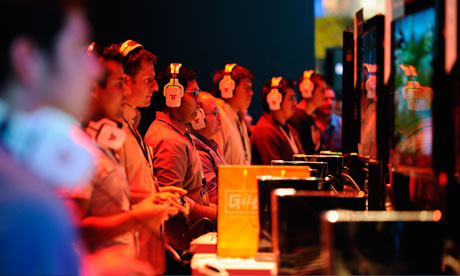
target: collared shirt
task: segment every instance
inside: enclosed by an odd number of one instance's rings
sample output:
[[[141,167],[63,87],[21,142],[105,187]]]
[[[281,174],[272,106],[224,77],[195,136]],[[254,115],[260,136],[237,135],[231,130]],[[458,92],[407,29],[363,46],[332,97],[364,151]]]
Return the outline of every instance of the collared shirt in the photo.
[[[251,149],[247,126],[240,116],[231,108],[230,104],[220,99],[216,99],[218,104],[222,111],[221,114],[222,130],[213,136],[213,140],[217,141],[218,148],[226,163],[230,165],[249,165],[251,162]]]
[[[88,210],[84,217],[104,217],[116,215],[129,210],[131,205],[130,200],[130,194],[127,180],[123,169],[114,155],[109,149],[99,147],[100,151],[96,160],[96,170],[90,183],[72,190],[70,196],[75,199],[84,199],[89,201]],[[134,231],[129,231],[107,241],[97,244],[94,248],[90,248],[91,252],[117,245],[126,245],[133,249],[132,253],[135,257]]]
[[[303,154],[303,149],[297,133],[293,127],[288,124],[282,125],[275,120],[270,113],[264,113],[260,118],[255,127],[251,137],[252,155],[253,157],[252,164],[261,165],[270,165],[272,160],[293,160],[293,155],[297,153]]]
[[[205,205],[209,204],[203,183],[203,174],[200,159],[197,151],[188,132],[187,125],[181,123],[162,112],[156,112],[156,119],[149,128],[145,136],[145,142],[152,148],[153,158],[154,172],[160,186],[174,186],[182,188],[188,191],[187,196],[200,204]]]
[[[330,123],[322,133],[321,136],[321,150],[333,151],[340,152],[341,150],[341,144],[342,138],[341,140],[342,126],[342,118],[334,113],[332,113],[332,115]],[[316,121],[316,116],[314,116],[314,117]]]
[[[122,121],[123,127],[126,133],[126,138],[124,144],[118,151],[120,162],[124,168],[129,182],[129,187],[132,192],[136,192],[143,191],[152,193],[159,192],[158,184],[154,175],[152,157],[150,149],[145,143],[138,131],[137,127],[140,119],[140,112],[135,108],[127,104],[123,105]],[[140,255],[140,259],[148,261],[153,266],[155,274],[163,274],[166,267],[165,262],[163,226],[160,226],[157,231],[149,230],[150,231],[143,230],[139,231]]]
[[[124,166],[129,183],[130,189],[139,189],[151,192],[159,192],[158,185],[153,173],[153,167],[152,154],[149,147],[146,145],[138,131],[137,126],[139,122],[140,114],[137,109],[125,104],[123,107],[123,111],[122,120],[126,134],[126,140],[119,152],[120,156],[120,163]]]
[[[222,157],[217,150],[218,146],[216,142],[201,135],[193,131],[192,136],[195,146],[198,151],[200,157],[203,170],[206,180],[206,189],[209,195],[210,202],[217,203],[217,186],[218,166],[226,164]]]

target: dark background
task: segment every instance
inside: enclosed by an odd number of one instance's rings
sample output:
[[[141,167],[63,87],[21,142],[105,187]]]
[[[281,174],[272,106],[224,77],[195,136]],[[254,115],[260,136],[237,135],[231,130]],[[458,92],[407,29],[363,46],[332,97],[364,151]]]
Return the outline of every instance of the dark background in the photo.
[[[260,1],[247,1],[242,0],[228,1],[204,0],[200,1],[146,0],[116,1],[98,0],[87,2],[88,14],[94,28],[94,39],[104,45],[123,42],[128,39],[132,39],[144,45],[143,47],[158,56],[157,73],[171,62],[180,62],[197,72],[197,82],[201,89],[209,91],[212,84],[212,77],[215,71],[224,67],[226,63],[236,63],[251,70],[255,76],[253,84],[254,96],[249,112],[254,118],[255,124],[262,113],[260,94],[262,85],[274,75],[297,80],[305,69],[314,69],[314,21],[313,0],[301,0],[279,1],[272,0]],[[143,119],[139,127],[143,133],[154,118],[154,110],[143,108],[142,113]]]

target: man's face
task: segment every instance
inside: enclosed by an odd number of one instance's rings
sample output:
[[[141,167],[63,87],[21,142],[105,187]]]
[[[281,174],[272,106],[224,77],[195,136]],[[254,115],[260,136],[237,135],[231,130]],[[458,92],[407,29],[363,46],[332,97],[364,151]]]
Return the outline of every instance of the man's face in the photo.
[[[218,105],[216,101],[213,97],[207,97],[201,101],[200,100],[200,104],[204,111],[205,112],[206,126],[204,130],[209,137],[207,138],[211,138],[213,135],[221,130],[222,126],[220,111]]]
[[[106,86],[103,88],[99,86],[97,93],[99,104],[103,111],[104,115],[108,118],[115,120],[119,119],[122,114],[122,104],[124,103],[126,94],[126,86],[124,73],[122,65],[114,61],[109,60],[104,62],[104,65],[109,73],[109,74],[106,80]]]
[[[281,106],[280,111],[283,116],[286,120],[290,119],[294,114],[295,113],[297,101],[295,93],[293,89],[291,88],[286,88],[285,90],[285,94]]]
[[[324,100],[322,105],[318,108],[318,112],[319,112],[325,115],[331,115],[334,107],[335,99],[335,94],[333,90],[331,89],[326,89],[324,93]]]
[[[85,19],[81,12],[75,11],[67,16],[66,22],[56,38],[53,69],[49,71],[49,75],[43,79],[42,87],[39,88],[40,98],[47,99],[61,109],[78,118],[86,115],[88,110],[91,82],[98,79],[101,75],[102,71],[102,67],[95,57],[88,56],[86,52],[89,43],[88,40],[89,33],[87,24]]]
[[[198,85],[195,79],[194,81],[189,81],[186,86],[184,91],[184,95],[182,99],[181,106],[177,108],[177,113],[180,118],[179,118],[182,122],[187,123],[192,121],[196,118],[197,112],[197,97],[193,95],[193,92],[199,89]]]
[[[324,95],[326,87],[327,87],[325,82],[323,81],[318,85],[317,85],[314,91],[313,90],[311,101],[312,101],[314,106],[318,108],[323,104],[324,100]]]
[[[240,81],[240,83],[236,86],[235,91],[233,98],[228,99],[228,101],[232,107],[233,108],[238,110],[239,111],[249,108],[252,98],[253,94],[252,87],[252,81],[248,78]]]
[[[153,63],[142,59],[140,68],[134,77],[130,77],[128,82],[128,86],[130,91],[127,97],[126,102],[134,107],[146,107],[150,106],[150,102],[153,92],[158,91],[158,85],[155,79],[155,72],[154,68]]]

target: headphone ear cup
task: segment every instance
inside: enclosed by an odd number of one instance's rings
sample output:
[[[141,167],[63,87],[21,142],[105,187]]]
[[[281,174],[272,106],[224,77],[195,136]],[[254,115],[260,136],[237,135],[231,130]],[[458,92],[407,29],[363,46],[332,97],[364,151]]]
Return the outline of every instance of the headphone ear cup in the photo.
[[[219,89],[221,93],[221,97],[224,98],[232,98],[233,96],[233,92],[235,89],[235,82],[228,73],[227,75],[225,75],[219,83]]]
[[[311,98],[314,90],[314,83],[309,79],[303,79],[299,86],[299,89],[302,95],[302,97],[307,99]]]
[[[198,130],[202,129],[206,127],[205,117],[205,113],[203,109],[202,108],[198,108],[197,110],[197,114],[195,119],[191,122],[191,124],[194,130]]]
[[[276,111],[281,109],[282,95],[278,90],[279,89],[273,88],[268,94],[266,99],[269,106],[269,109],[272,111]]]
[[[171,107],[180,107],[181,105],[181,100],[183,96],[184,91],[182,85],[178,83],[175,83],[174,79],[171,79],[169,83],[164,87],[163,92],[164,97],[165,95],[166,101],[166,106]]]
[[[101,126],[96,136],[96,140],[99,145],[115,150],[120,149],[124,142],[126,137],[126,133],[119,124],[110,122],[111,123],[104,122]]]

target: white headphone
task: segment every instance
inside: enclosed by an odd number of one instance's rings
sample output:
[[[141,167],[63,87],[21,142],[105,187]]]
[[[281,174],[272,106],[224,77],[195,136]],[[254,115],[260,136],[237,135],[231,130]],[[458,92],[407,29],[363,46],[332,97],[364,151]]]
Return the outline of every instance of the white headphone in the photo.
[[[197,115],[195,119],[191,122],[191,124],[194,130],[199,130],[205,128],[206,126],[205,112],[204,112],[203,108],[198,108],[197,111]]]
[[[94,143],[78,126],[78,122],[74,118],[63,112],[53,107],[43,107],[39,109],[31,112],[18,112],[10,114],[8,118],[4,118],[5,128],[2,134],[2,139],[6,147],[11,153],[13,157],[23,164],[29,170],[43,180],[57,187],[73,188],[89,181],[93,174],[95,168],[94,163],[94,157],[97,153]]]
[[[303,98],[308,99],[312,97],[313,92],[314,88],[314,84],[311,80],[311,78],[314,73],[314,71],[312,70],[308,70],[304,71],[301,83],[299,85],[299,89]]]
[[[271,81],[271,88],[270,92],[267,95],[266,100],[268,104],[271,111],[275,111],[280,110],[283,97],[279,90],[280,83],[282,79],[282,77],[273,77]]]
[[[231,63],[233,64],[226,64],[225,69],[224,76],[219,83],[219,89],[221,93],[221,97],[224,98],[232,98],[233,96],[233,91],[235,90],[236,84],[234,80],[232,79],[231,75],[233,70],[236,66],[238,64],[234,63]]]
[[[116,122],[107,118],[103,118],[97,122],[93,121],[90,121],[86,129],[88,134],[94,140],[95,140],[100,147],[114,150],[118,150],[123,144],[125,140],[126,136],[126,132],[122,129],[122,125],[120,122]]]
[[[171,74],[171,78],[168,84],[165,85],[163,91],[163,95],[165,96],[166,100],[166,105],[169,107],[180,107],[181,105],[181,100],[184,95],[184,87],[180,84],[178,79],[177,76],[179,73],[180,69],[182,65],[181,63],[172,63],[170,64]]]

